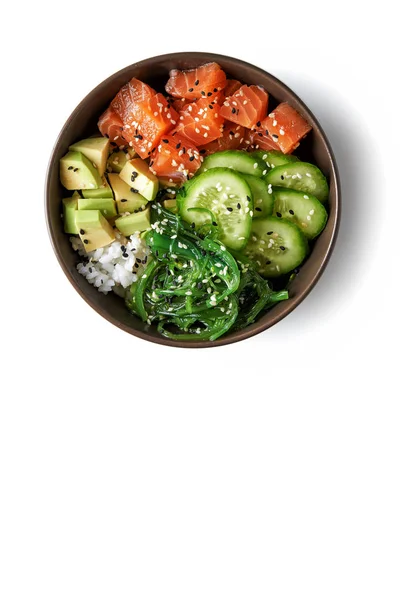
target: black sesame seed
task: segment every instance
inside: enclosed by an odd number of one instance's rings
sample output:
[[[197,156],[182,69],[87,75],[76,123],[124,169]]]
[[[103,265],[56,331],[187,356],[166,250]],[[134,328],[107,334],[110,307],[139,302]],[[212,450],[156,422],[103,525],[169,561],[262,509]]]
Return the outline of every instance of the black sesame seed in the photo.
[[[195,228],[195,224],[193,221],[190,226],[193,230]]]
[[[277,217],[281,218],[282,216],[283,215],[279,212],[276,212]]]
[[[127,202],[127,199],[121,199],[121,202]]]
[[[169,142],[169,141],[170,140],[166,139],[161,140],[166,144],[170,143]]]
[[[238,202],[237,207],[240,211],[241,207],[241,204],[239,203]]]
[[[190,156],[189,159],[190,162],[194,160],[196,158],[194,156]]]
[[[68,170],[71,170],[75,167],[71,166],[70,166],[69,165]]]
[[[184,155],[186,152],[186,148],[184,147],[182,149]]]
[[[234,114],[236,113],[236,108],[233,107],[231,111],[233,115]]]
[[[143,140],[143,136],[140,134],[136,134],[138,135],[133,136],[139,140]]]
[[[202,288],[202,282],[198,282],[197,284],[197,288],[200,289]]]
[[[266,128],[265,133],[268,137],[269,133],[269,132]]]
[[[102,278],[100,281],[101,281],[101,284],[105,283],[104,282]]]
[[[214,105],[210,104],[208,105],[210,109],[213,109],[213,106]]]
[[[281,180],[284,180],[284,176],[282,175],[280,176]]]
[[[121,248],[122,252],[125,252],[126,248],[124,245],[121,245]]]
[[[213,92],[214,90],[214,93],[218,92],[218,88],[214,88]]]
[[[233,208],[231,207],[227,207],[227,211],[232,212],[233,210]]]
[[[139,267],[140,266],[136,263],[135,262],[134,266],[137,270]]]
[[[138,190],[134,188],[130,188],[130,191],[133,193],[138,193]]]
[[[128,258],[128,254],[125,252],[124,251],[122,255],[124,258]]]
[[[267,235],[272,235],[273,233],[273,231],[269,231],[268,233],[267,231]]]
[[[262,137],[263,136],[262,132],[258,132],[258,136]]]
[[[271,264],[271,262],[272,261],[268,260],[264,263],[267,265]]]
[[[260,127],[261,125],[261,121],[258,121],[256,124],[257,127]]]
[[[294,215],[294,211],[290,209],[289,212],[291,215]]]
[[[89,272],[92,273],[93,271],[92,267],[89,267]]]
[[[177,143],[179,144],[176,144],[175,148],[178,149],[181,147],[181,142]]]
[[[217,226],[217,222],[213,221],[212,224],[213,226]]]
[[[83,229],[80,229],[80,233],[82,236],[85,232]]]
[[[196,80],[194,85],[197,86],[199,84],[199,80]]]
[[[212,92],[208,92],[207,95],[208,97],[212,96]]]
[[[88,244],[90,242],[86,239],[83,240],[84,244]]]
[[[73,171],[76,172],[80,169],[77,168],[74,168]]]
[[[234,132],[232,131],[233,130],[229,131],[229,134],[233,136],[234,136]]]
[[[251,203],[251,198],[248,196],[246,196],[246,197],[249,203],[250,201]]]
[[[256,206],[255,211],[261,212],[263,210],[261,208],[257,207]]]
[[[194,91],[194,88],[188,88],[190,89],[187,91],[192,92]]]

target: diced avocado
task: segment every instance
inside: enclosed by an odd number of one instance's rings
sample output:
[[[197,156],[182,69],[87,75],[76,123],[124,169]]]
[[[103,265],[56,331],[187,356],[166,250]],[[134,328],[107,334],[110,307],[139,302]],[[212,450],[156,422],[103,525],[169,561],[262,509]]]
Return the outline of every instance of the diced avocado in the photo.
[[[101,213],[100,210],[76,210],[75,221],[79,235],[84,245],[86,251],[89,252],[98,248],[103,247],[109,244],[116,238],[112,227]]]
[[[94,189],[100,187],[102,183],[101,178],[97,170],[93,165],[91,161],[85,157],[82,153],[69,151],[65,156],[60,159],[60,179],[63,186],[68,190],[87,189]]]
[[[133,212],[143,207],[147,204],[148,200],[138,193],[132,192],[129,186],[122,180],[118,174],[111,173],[108,175],[110,184],[112,188],[117,206],[118,212],[121,214],[125,212]]]
[[[69,151],[75,151],[80,152],[95,165],[101,177],[105,172],[110,143],[106,137],[91,137],[75,143],[69,147]]]
[[[102,183],[100,187],[96,189],[92,189],[82,190],[82,196],[85,198],[112,198],[113,194],[110,186],[105,176],[102,176]]]
[[[120,217],[115,221],[115,225],[123,235],[128,236],[132,235],[136,232],[141,232],[146,230],[150,228],[150,206],[143,211],[126,216]]]
[[[157,194],[159,187],[158,178],[151,172],[147,163],[140,158],[136,158],[127,162],[119,175],[123,181],[128,184],[131,190],[135,190],[150,201],[154,200]]]
[[[120,173],[122,169],[125,165],[127,161],[135,157],[137,155],[133,149],[129,149],[125,150],[114,151],[109,157],[107,163],[107,169],[109,173],[111,171],[116,173]]]
[[[78,210],[98,210],[102,213],[105,218],[109,219],[117,215],[117,212],[115,202],[113,198],[82,198],[78,200]]]
[[[168,210],[173,213],[178,213],[177,204],[176,200],[174,199],[166,199],[163,203],[164,208]]]
[[[79,232],[75,222],[75,217],[78,206],[78,198],[74,195],[69,198],[65,198],[62,200],[63,208],[64,232],[70,234],[78,234]]]

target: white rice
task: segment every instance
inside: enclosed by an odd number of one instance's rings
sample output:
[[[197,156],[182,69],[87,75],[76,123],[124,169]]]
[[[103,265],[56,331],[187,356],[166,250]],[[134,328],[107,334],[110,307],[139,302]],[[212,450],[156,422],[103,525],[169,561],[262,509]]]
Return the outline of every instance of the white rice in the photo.
[[[137,233],[127,238],[118,232],[115,232],[116,238],[114,242],[107,246],[87,253],[80,238],[76,236],[69,238],[73,248],[85,260],[77,264],[77,270],[82,275],[103,294],[113,291],[120,295],[124,288],[129,287],[133,282],[137,281],[146,265],[149,249]]]

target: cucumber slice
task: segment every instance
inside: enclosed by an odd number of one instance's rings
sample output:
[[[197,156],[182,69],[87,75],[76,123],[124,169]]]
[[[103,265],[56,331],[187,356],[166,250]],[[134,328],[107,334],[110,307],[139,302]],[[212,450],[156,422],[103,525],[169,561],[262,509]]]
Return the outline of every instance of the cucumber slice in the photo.
[[[293,162],[297,162],[300,160],[295,156],[290,154],[285,154],[276,150],[272,150],[266,151],[258,150],[251,153],[254,156],[266,162],[268,168],[271,169],[281,165]]]
[[[269,172],[266,176],[265,181],[273,186],[277,186],[294,189],[305,193],[314,195],[320,202],[326,202],[329,195],[329,187],[326,178],[317,166],[308,163],[300,162],[289,163],[276,167]]]
[[[251,234],[247,245],[243,252],[247,256],[254,262],[259,273],[268,278],[277,277],[290,272],[302,263],[307,254],[308,248],[307,240],[299,228],[290,221],[276,217],[271,216],[263,219],[255,219],[252,224]]]
[[[240,172],[260,177],[267,174],[267,167],[265,162],[259,158],[255,159],[251,154],[245,151],[235,150],[229,150],[221,152],[217,152],[205,158],[198,173],[204,172],[212,168],[220,167],[233,169]]]
[[[274,205],[273,191],[271,186],[268,186],[264,179],[252,175],[242,174],[241,176],[246,180],[251,190],[253,199],[254,211],[254,218],[262,217],[266,217],[272,214]]]
[[[212,168],[190,180],[178,197],[179,212],[182,218],[189,223],[194,223],[195,228],[199,229],[202,225],[214,222],[218,225],[220,241],[228,247],[237,250],[242,249],[246,244],[250,234],[253,212],[253,202],[250,187],[238,173],[228,168]]]
[[[314,196],[293,190],[281,188],[273,188],[274,207],[273,212],[274,216],[286,218],[296,224],[302,231],[307,238],[312,239],[319,235],[324,228],[326,224],[328,216],[325,208],[318,199]]]

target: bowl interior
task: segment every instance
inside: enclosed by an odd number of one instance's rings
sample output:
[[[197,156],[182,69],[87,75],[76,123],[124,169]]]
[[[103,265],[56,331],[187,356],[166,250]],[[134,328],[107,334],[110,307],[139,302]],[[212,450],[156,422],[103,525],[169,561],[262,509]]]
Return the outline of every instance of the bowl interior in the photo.
[[[46,189],[46,208],[49,232],[58,259],[68,278],[84,299],[104,317],[128,332],[153,342],[176,346],[195,347],[220,345],[243,339],[270,327],[292,311],[314,286],[325,266],[335,241],[339,219],[339,188],[336,164],[329,144],[323,131],[313,115],[300,99],[284,84],[271,75],[254,66],[234,58],[204,53],[178,53],[151,58],[129,66],[104,81],[86,96],[71,115],[61,131],[50,159]],[[73,142],[96,132],[98,118],[119,90],[130,78],[135,77],[148,83],[158,91],[163,91],[171,68],[183,69],[192,68],[211,61],[217,61],[230,78],[238,79],[247,84],[263,85],[270,94],[269,109],[273,109],[279,102],[287,101],[307,119],[314,129],[300,145],[296,154],[302,159],[316,164],[328,178],[330,185],[330,194],[328,204],[329,218],[325,229],[313,244],[312,252],[289,287],[290,298],[274,307],[255,323],[241,331],[226,335],[214,342],[177,342],[163,338],[153,326],[149,326],[127,311],[122,300],[114,294],[102,295],[76,271],[77,257],[70,244],[68,235],[64,234],[61,217],[61,201],[66,193],[59,181],[59,159],[66,153]]]

